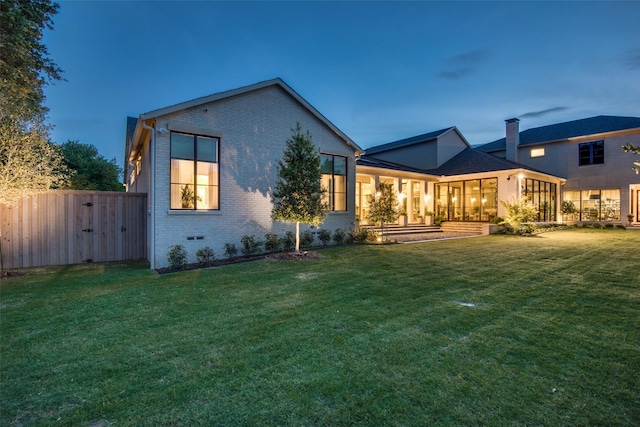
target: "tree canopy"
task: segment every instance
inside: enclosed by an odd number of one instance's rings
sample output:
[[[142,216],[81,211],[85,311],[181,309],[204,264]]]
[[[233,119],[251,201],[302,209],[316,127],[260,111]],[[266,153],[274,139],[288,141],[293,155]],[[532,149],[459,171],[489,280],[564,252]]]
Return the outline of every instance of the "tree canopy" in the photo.
[[[299,251],[300,241],[299,224],[302,223],[316,226],[322,223],[327,215],[324,197],[327,190],[323,188],[321,183],[322,173],[320,165],[320,156],[313,144],[311,135],[308,130],[304,135],[298,122],[296,129],[292,129],[292,135],[286,142],[286,147],[283,154],[283,158],[278,161],[278,177],[273,194],[273,200],[272,219],[296,223],[296,251]]]
[[[384,240],[384,223],[396,222],[399,216],[398,207],[398,201],[392,185],[387,183],[380,183],[377,188],[375,194],[369,194],[368,197],[369,210],[367,216],[370,221],[374,223],[380,223],[383,230],[382,237]]]
[[[20,1],[16,0],[1,0],[0,6],[0,203],[11,205],[15,205],[19,199],[35,193],[64,185],[66,170],[59,147],[49,143],[49,129],[45,123],[46,109],[44,102],[45,98],[43,88],[52,80],[60,80],[62,71],[48,56],[48,51],[42,41],[44,29],[52,29],[52,16],[57,13],[58,5],[47,0]]]
[[[634,144],[628,143],[626,145],[622,146],[623,151],[629,153],[637,155],[640,155],[640,146],[635,146]],[[634,165],[632,168],[635,172],[637,175],[640,171],[640,161],[636,161],[633,163]]]
[[[65,188],[77,190],[120,191],[124,191],[124,187],[120,179],[123,170],[118,166],[115,158],[108,160],[103,156],[99,154],[98,149],[94,146],[90,144],[83,144],[78,141],[69,140],[60,146],[64,157],[64,161],[68,169],[72,173]]]

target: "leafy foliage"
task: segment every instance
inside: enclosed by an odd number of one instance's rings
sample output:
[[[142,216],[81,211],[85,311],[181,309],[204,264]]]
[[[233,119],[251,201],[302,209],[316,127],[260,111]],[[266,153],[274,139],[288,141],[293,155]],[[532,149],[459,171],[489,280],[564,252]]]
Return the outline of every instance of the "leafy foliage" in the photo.
[[[346,234],[345,230],[339,228],[335,230],[334,231],[333,238],[334,242],[338,245],[340,245],[344,244],[346,236]]]
[[[287,231],[284,236],[279,239],[279,243],[283,250],[287,251],[291,251],[295,248],[296,240],[296,236],[293,232],[289,231]]]
[[[264,242],[257,240],[254,235],[250,236],[246,235],[241,238],[241,242],[243,246],[241,250],[244,255],[251,255],[256,254],[260,252]]]
[[[640,147],[635,145],[631,143],[627,143],[626,145],[622,146],[623,151],[629,153],[637,155],[640,155]],[[640,162],[636,161],[635,163],[634,161],[634,167],[632,167],[632,168],[637,175],[640,171],[639,166],[640,168]]]
[[[208,246],[198,250],[196,253],[196,257],[198,261],[198,262],[202,263],[210,261],[215,260],[215,254],[213,250],[209,247]]]
[[[508,224],[515,229],[519,230],[523,222],[536,221],[538,212],[532,205],[528,204],[526,200],[521,199],[519,200],[515,200],[511,202],[501,202],[507,213],[504,218],[504,222]]]
[[[63,185],[66,177],[66,170],[59,149],[48,142],[48,128],[45,124],[46,108],[43,104],[45,99],[43,88],[51,80],[61,80],[61,71],[48,56],[48,51],[42,41],[44,28],[52,29],[52,16],[57,13],[58,5],[47,0],[32,1],[2,0],[0,4],[0,142],[0,203],[14,205],[23,197]]]
[[[350,243],[358,244],[362,244],[368,242],[375,242],[377,239],[377,235],[374,231],[369,228],[363,227],[356,227],[350,231],[346,240]]]
[[[305,230],[301,235],[300,243],[302,247],[308,248],[312,246],[314,242],[315,238],[314,233],[310,230]]]
[[[69,140],[60,146],[64,157],[64,161],[69,170],[75,172],[71,177],[66,187],[70,189],[81,190],[116,191],[124,191],[124,187],[120,180],[122,170],[118,165],[115,158],[108,160],[103,156],[99,154],[98,149],[94,146],[90,144],[83,144],[78,141]]]
[[[235,244],[231,243],[226,243],[224,244],[225,248],[225,257],[227,258],[231,258],[237,256],[238,252],[238,250]]]
[[[325,229],[321,229],[318,233],[318,237],[322,244],[324,246],[328,245],[331,240],[331,233],[329,230]]]
[[[264,244],[266,252],[275,252],[279,250],[281,243],[279,239],[277,234],[273,233],[266,233],[265,236],[265,240]]]
[[[171,268],[178,269],[184,267],[187,263],[187,253],[184,247],[180,244],[171,246],[169,250],[167,255],[167,259]]]
[[[384,240],[384,224],[396,221],[399,217],[398,202],[395,192],[392,185],[387,183],[380,183],[376,189],[376,193],[368,195],[369,211],[367,217],[372,223],[380,223],[383,230],[382,233],[382,237]]]
[[[302,134],[300,124],[298,123],[291,136],[286,142],[286,147],[283,154],[283,158],[278,161],[278,177],[273,194],[273,200],[272,219],[296,223],[296,251],[299,251],[299,224],[302,223],[316,226],[322,223],[327,216],[326,205],[323,201],[323,197],[326,191],[321,184],[320,156],[312,142],[310,133]]]

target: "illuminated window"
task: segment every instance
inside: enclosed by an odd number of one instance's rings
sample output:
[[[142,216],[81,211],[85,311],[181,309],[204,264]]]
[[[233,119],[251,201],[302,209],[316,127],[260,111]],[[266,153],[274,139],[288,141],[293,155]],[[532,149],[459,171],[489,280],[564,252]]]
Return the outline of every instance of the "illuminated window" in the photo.
[[[192,210],[212,210],[219,209],[219,184],[218,151],[219,139],[215,138],[177,133],[171,133],[171,209]]]
[[[531,149],[530,153],[530,157],[532,158],[539,157],[543,157],[545,154],[545,149],[543,148],[538,148],[534,149]]]
[[[326,154],[321,154],[322,186],[328,190],[324,198],[329,210],[334,211],[347,211],[347,161],[346,157]]]
[[[594,141],[596,142],[579,143],[579,166],[591,165],[600,164],[604,164],[604,141]]]

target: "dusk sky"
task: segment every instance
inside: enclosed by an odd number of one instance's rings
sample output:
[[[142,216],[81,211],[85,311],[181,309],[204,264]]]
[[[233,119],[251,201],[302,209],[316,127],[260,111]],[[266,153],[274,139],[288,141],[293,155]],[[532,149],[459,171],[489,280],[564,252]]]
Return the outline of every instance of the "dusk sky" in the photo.
[[[188,100],[280,77],[360,146],[364,148],[456,125],[472,146],[504,137],[504,119],[519,117],[521,131],[528,128],[599,115],[640,116],[640,2],[272,2],[60,2],[60,13],[54,17],[54,31],[47,31],[44,39],[51,57],[64,71],[64,80],[45,88],[53,141],[62,143],[69,139],[96,145],[102,155],[123,165],[126,118]]]

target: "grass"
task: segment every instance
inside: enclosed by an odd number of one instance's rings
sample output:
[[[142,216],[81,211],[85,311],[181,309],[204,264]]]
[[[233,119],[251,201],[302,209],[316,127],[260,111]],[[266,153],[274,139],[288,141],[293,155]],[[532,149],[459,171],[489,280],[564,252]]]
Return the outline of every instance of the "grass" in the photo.
[[[630,426],[640,424],[640,280],[638,273],[640,234],[622,230],[563,230],[532,237],[494,236],[406,245],[345,247],[322,250],[323,259],[311,262],[262,261],[158,276],[142,264],[99,264],[28,270],[25,276],[0,282],[1,346],[0,425],[392,425],[449,425]]]

